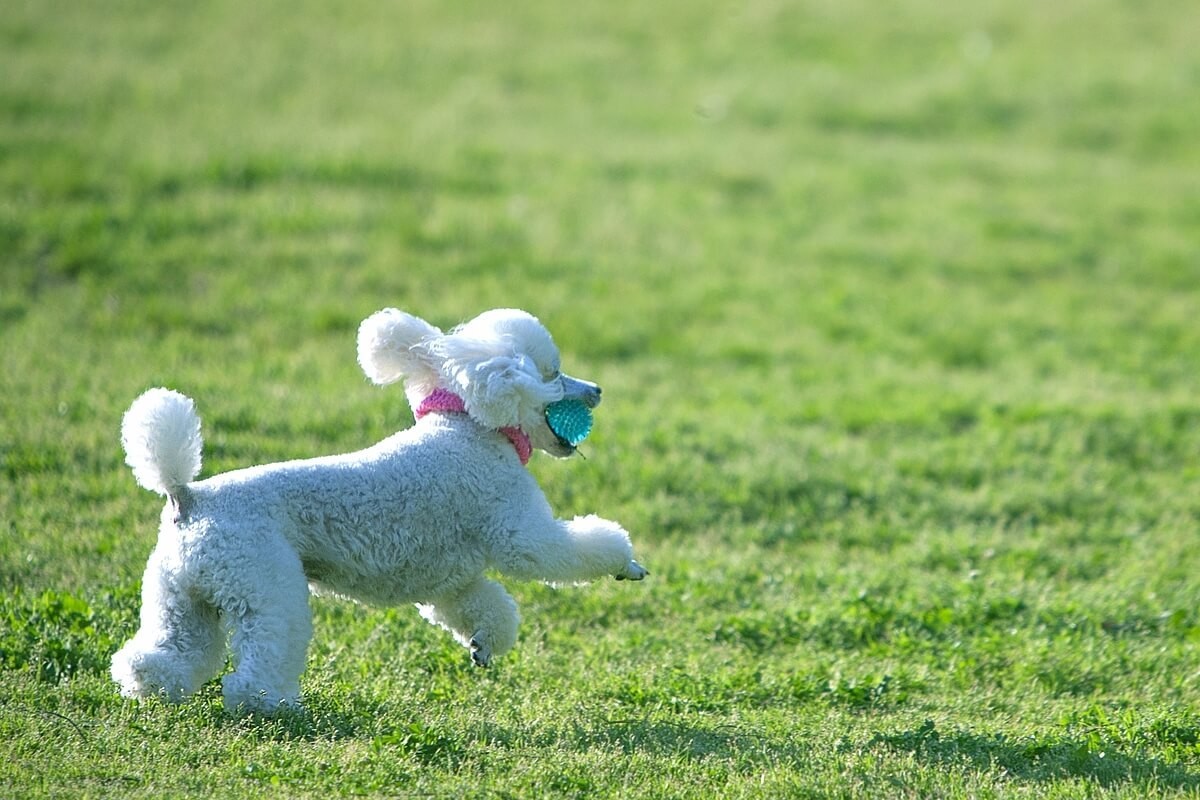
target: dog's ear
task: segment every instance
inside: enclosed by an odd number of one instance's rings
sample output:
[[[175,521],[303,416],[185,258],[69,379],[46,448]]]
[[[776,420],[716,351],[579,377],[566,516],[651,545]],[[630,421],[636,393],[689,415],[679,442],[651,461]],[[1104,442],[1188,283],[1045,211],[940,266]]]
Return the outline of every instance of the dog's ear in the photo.
[[[405,378],[407,393],[422,396],[436,388],[438,380],[437,366],[429,360],[429,351],[422,345],[441,336],[441,330],[419,318],[393,308],[386,308],[372,315],[360,324],[357,341],[358,362],[370,380],[378,385],[386,385]]]
[[[452,334],[430,342],[425,347],[434,351],[440,358],[443,383],[463,399],[467,412],[486,427],[526,426],[535,425],[548,403],[561,399],[562,389],[557,381],[546,382],[531,358],[511,351],[497,354],[498,342],[491,340],[483,340],[461,335]]]

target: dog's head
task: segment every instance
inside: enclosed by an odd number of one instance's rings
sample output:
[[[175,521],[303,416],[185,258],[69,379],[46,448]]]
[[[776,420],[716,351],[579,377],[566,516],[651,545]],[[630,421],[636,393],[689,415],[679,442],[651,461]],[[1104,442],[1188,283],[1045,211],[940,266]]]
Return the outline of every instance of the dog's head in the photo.
[[[370,379],[381,386],[404,378],[407,397],[414,411],[434,389],[446,389],[462,398],[468,415],[487,428],[519,427],[528,435],[533,446],[559,458],[573,454],[576,448],[551,430],[546,419],[546,406],[563,399],[576,399],[592,409],[600,402],[600,388],[595,384],[568,376],[561,371],[559,353],[548,331],[534,316],[517,309],[497,309],[486,312],[447,333],[421,319],[395,309],[385,309],[366,319],[358,329],[358,361]]]

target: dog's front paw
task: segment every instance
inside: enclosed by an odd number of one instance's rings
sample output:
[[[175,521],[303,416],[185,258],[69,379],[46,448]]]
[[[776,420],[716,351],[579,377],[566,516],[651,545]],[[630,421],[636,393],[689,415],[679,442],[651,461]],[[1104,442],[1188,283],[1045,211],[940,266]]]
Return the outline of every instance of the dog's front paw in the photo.
[[[475,665],[482,668],[490,666],[492,655],[491,647],[487,643],[486,635],[482,632],[477,632],[474,637],[470,640],[469,645],[472,660]]]
[[[626,580],[639,581],[645,578],[649,573],[644,567],[634,560],[630,560],[622,572],[615,574],[616,580]]]

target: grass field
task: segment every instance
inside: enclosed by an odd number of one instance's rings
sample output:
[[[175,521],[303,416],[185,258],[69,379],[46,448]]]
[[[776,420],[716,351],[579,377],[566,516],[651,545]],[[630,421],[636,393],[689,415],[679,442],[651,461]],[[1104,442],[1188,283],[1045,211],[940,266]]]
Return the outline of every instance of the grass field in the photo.
[[[606,3],[106,2],[9,1],[0,15],[0,795],[7,797],[613,797],[1054,798],[1200,796],[1200,47],[1200,4],[1158,1]],[[526,307],[554,330],[567,369],[606,388],[584,461],[530,463],[561,516],[597,511],[630,529],[651,579],[559,590],[509,582],[525,617],[517,649],[485,672],[410,608],[374,609],[317,599],[304,711],[273,720],[225,715],[216,683],[182,706],[122,701],[107,674],[108,657],[135,630],[140,574],[154,540],[158,498],[136,487],[118,449],[119,416],[143,388],[166,384],[195,397],[206,426],[206,475],[255,463],[356,449],[412,423],[399,391],[371,388],[353,360],[357,322],[382,306],[399,306],[447,327],[491,306]]]

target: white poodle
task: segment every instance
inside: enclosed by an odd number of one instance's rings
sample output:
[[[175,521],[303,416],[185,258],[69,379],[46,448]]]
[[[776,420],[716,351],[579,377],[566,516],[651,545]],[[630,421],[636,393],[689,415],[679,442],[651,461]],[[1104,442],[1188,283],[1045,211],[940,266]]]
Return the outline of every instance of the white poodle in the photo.
[[[403,379],[417,424],[357,453],[244,468],[192,483],[201,467],[200,422],[190,398],[166,389],[150,389],[134,402],[123,419],[122,441],[137,483],[167,497],[158,540],[144,574],[140,630],[113,658],[111,673],[126,697],[160,696],[179,702],[224,669],[228,638],[234,668],[222,681],[226,707],[269,712],[299,702],[299,683],[312,630],[308,590],[379,604],[417,603],[422,616],[450,631],[481,667],[514,646],[519,619],[515,602],[500,584],[484,576],[489,567],[516,578],[571,584],[606,576],[640,581],[648,572],[634,560],[629,536],[619,524],[594,516],[558,521],[525,464],[534,447],[561,458],[576,450],[547,424],[546,406],[570,398],[592,408],[600,401],[600,387],[562,374],[558,350],[541,322],[522,310],[491,310],[446,334],[423,320],[391,308],[366,318],[358,333],[358,360],[368,377],[380,386]]]

